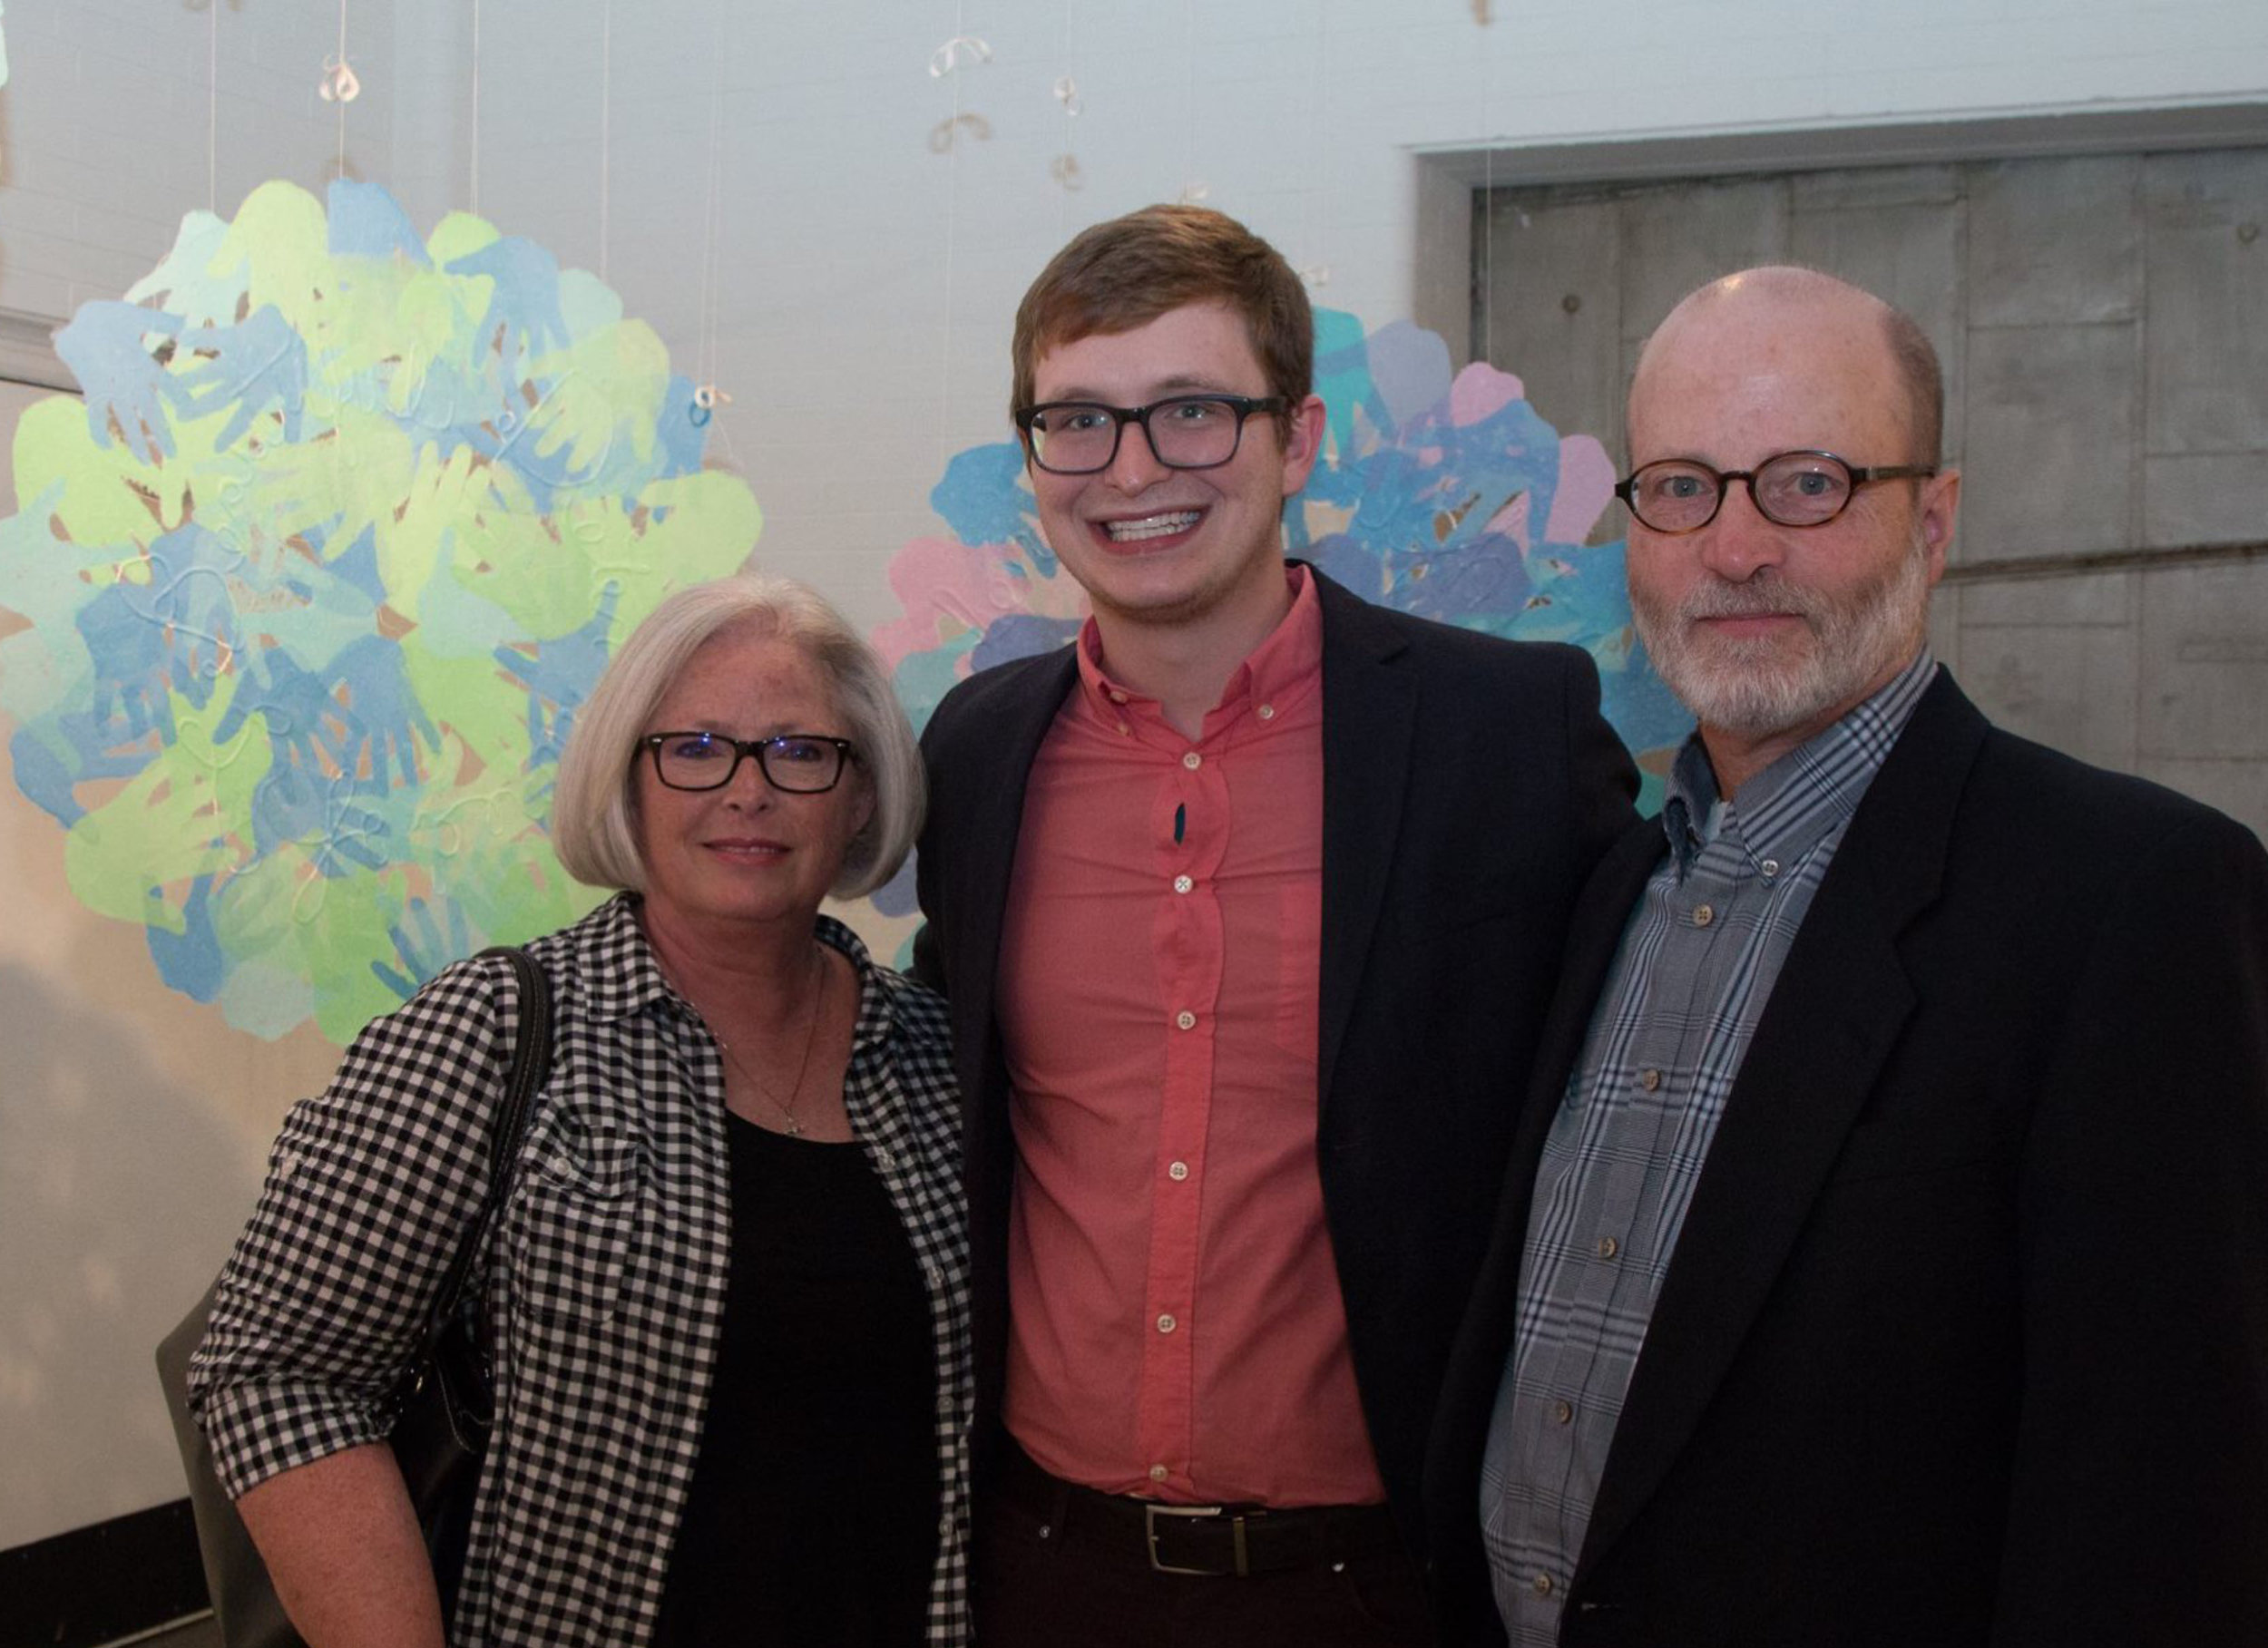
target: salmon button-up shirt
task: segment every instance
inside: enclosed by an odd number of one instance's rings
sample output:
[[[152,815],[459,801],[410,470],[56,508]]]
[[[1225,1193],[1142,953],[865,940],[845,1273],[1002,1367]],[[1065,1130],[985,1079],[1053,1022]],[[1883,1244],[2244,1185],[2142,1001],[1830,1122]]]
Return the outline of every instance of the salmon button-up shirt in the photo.
[[[1181,1503],[1358,1504],[1384,1498],[1358,1399],[1318,1171],[1316,1140],[1323,773],[1321,614],[1312,580],[1292,568],[1293,609],[1238,669],[1192,742],[1150,701],[1112,681],[1091,622],[1079,641],[1079,679],[1031,769],[998,974],[1019,1160],[1008,1252],[1011,1321],[1004,1410],[1008,1429],[1042,1468],[1090,1487]]]

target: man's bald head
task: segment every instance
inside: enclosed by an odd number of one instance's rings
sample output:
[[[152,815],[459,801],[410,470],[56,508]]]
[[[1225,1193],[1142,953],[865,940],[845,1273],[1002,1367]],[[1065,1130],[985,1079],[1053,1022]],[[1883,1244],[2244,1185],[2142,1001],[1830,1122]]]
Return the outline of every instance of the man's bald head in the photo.
[[[1743,475],[1744,482],[1705,496],[1716,512],[1695,527],[1666,531],[1633,512],[1625,555],[1635,623],[1654,668],[1695,716],[1724,794],[1849,711],[1918,656],[1925,645],[1930,590],[1941,575],[1956,522],[1960,476],[1934,464],[1939,413],[1934,358],[1916,328],[1880,298],[1816,271],[1770,267],[1725,277],[1685,298],[1647,341],[1628,410],[1634,478],[1656,465],[1686,465],[1682,484],[1707,487],[1701,475]],[[1792,525],[1755,490],[1757,471],[1804,453],[1827,453],[1858,473],[1825,520]]]
[[[1652,365],[1698,328],[1748,326],[1783,333],[1825,327],[1872,327],[1879,328],[1888,372],[1901,390],[1910,446],[1896,461],[1932,465],[1941,463],[1943,395],[1941,368],[1933,346],[1913,317],[1870,292],[1823,272],[1794,266],[1763,266],[1728,275],[1700,288],[1680,301],[1647,340],[1639,358],[1629,395],[1630,422],[1635,426]]]

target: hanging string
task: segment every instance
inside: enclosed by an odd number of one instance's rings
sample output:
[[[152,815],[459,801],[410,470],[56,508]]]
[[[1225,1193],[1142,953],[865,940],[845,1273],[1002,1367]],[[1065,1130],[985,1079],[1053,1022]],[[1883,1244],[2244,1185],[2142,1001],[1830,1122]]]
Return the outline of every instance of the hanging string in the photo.
[[[600,202],[600,226],[599,272],[601,282],[607,281],[611,215],[611,84],[612,0],[606,0],[602,9],[602,47]]]
[[[343,88],[337,99],[337,177],[344,179],[346,171],[346,102],[350,100]],[[337,61],[342,74],[347,73],[347,0],[340,0],[338,37]]]
[[[209,210],[217,216],[218,49],[218,25],[220,0],[209,0],[209,103],[208,144]]]
[[[1208,191],[1197,174],[1196,127],[1197,74],[1197,54],[1195,42],[1195,0],[1185,0],[1185,61],[1187,68],[1185,82],[1185,160],[1181,200],[1193,202],[1203,200]]]
[[[481,0],[472,0],[472,42],[471,81],[469,210],[476,217],[479,211],[480,148]]]
[[[1497,145],[1491,120],[1491,103],[1494,32],[1486,15],[1479,18],[1482,33],[1481,61],[1481,134],[1484,156],[1484,175],[1481,211],[1476,214],[1481,239],[1481,359],[1494,366],[1492,335],[1495,289],[1493,284],[1493,246],[1498,209],[1493,198],[1493,161]]]
[[[1070,0],[1065,0],[1061,54],[1063,73],[1054,90],[1064,113],[1064,148],[1055,165],[1055,175],[1063,187],[1059,192],[1057,240],[1059,245],[1069,237],[1069,193],[1081,184],[1076,152],[1074,122],[1080,112],[1072,53],[1072,15]]]
[[[726,61],[725,31],[728,0],[718,0],[714,13],[709,151],[703,216],[703,245],[695,354],[700,379],[686,414],[697,428],[712,431],[721,439],[728,472],[744,475],[748,473],[731,435],[729,424],[716,417],[734,398],[716,382],[721,354],[721,229],[723,218],[723,66]]]
[[[720,238],[722,125],[722,67],[724,61],[724,8],[729,0],[718,0],[711,61],[712,72],[710,124],[704,213],[704,236],[696,352],[702,385],[714,385],[717,373],[719,319],[719,242]]]
[[[1316,167],[1310,171],[1316,180],[1306,190],[1303,209],[1306,222],[1306,240],[1311,258],[1296,270],[1310,289],[1329,283],[1330,264],[1320,254],[1328,219],[1328,208],[1318,210],[1318,199],[1327,202],[1331,195],[1323,182],[1324,170]],[[1324,113],[1331,94],[1331,21],[1327,5],[1318,12],[1318,58],[1316,92],[1310,101],[1310,154],[1325,152]]]
[[[724,0],[717,5],[717,50],[710,51],[710,152],[708,156],[708,191],[701,204],[701,317],[693,352],[701,362],[701,382],[717,382],[717,230],[721,189],[717,181],[724,166]]]
[[[940,365],[940,402],[938,423],[941,473],[950,461],[953,298],[953,295],[959,142],[955,141],[947,150],[948,187],[943,288],[943,301]],[[953,110],[949,130],[958,134],[962,126],[961,73],[952,73]],[[953,34],[956,41],[965,37],[963,0],[956,0]]]

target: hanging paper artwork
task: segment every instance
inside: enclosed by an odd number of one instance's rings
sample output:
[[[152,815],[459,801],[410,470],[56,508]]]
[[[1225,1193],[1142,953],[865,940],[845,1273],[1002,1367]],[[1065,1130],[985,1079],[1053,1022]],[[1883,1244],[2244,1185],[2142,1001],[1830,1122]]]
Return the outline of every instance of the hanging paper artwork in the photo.
[[[1657,804],[1669,749],[1690,724],[1637,647],[1624,586],[1622,541],[1586,544],[1612,495],[1613,466],[1599,441],[1589,434],[1559,435],[1528,404],[1520,379],[1480,362],[1455,372],[1442,337],[1403,321],[1367,335],[1353,315],[1318,310],[1315,385],[1330,414],[1324,458],[1285,512],[1290,551],[1362,596],[1397,609],[1509,638],[1567,641],[1588,648],[1600,668],[1607,717],[1642,761],[1649,804]],[[874,634],[917,726],[957,680],[974,670],[1063,644],[1075,634],[1087,610],[1082,594],[1040,536],[1020,445],[1011,442],[969,449],[952,459],[931,500],[953,535],[914,541],[895,556],[888,576],[905,615]],[[887,914],[912,909],[904,877],[875,896]]]
[[[560,925],[599,896],[565,880],[543,833],[556,761],[575,713],[615,645],[670,590],[739,566],[760,527],[758,504],[742,482],[702,468],[703,434],[659,338],[596,278],[467,213],[449,214],[424,241],[383,189],[342,180],[323,201],[286,182],[262,185],[230,219],[192,212],[162,264],[120,301],[87,304],[56,338],[85,395],[37,402],[20,419],[13,457],[20,513],[0,523],[0,590],[24,626],[0,640],[0,705],[13,719],[15,783],[66,832],[64,870],[76,898],[99,913],[143,925],[161,976],[242,1029],[273,1039],[308,1019],[341,1043],[455,957]]]

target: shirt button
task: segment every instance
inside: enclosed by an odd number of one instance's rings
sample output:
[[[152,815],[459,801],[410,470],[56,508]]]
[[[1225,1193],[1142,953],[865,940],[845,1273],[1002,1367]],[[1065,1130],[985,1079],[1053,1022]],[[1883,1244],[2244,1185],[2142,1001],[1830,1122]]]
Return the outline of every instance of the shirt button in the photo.
[[[1177,1318],[1170,1313],[1161,1313],[1157,1320],[1157,1329],[1162,1334],[1168,1334],[1174,1331],[1178,1325]]]
[[[1616,1258],[1619,1251],[1618,1242],[1615,1237],[1608,1235],[1601,1238],[1597,1244],[1597,1253],[1601,1259],[1609,1260]]]
[[[1715,912],[1710,904],[1703,903],[1696,907],[1692,913],[1693,925],[1705,929],[1711,924],[1715,917]]]
[[[1195,750],[1185,753],[1182,758],[1182,764],[1186,768],[1195,770],[1202,765],[1202,756]]]
[[[1185,1031],[1195,1028],[1197,1021],[1196,1014],[1188,1010],[1183,1010],[1177,1015],[1175,1021],[1178,1027]]]
[[[1149,1468],[1148,1474],[1152,1481],[1163,1481],[1167,1479],[1168,1473],[1168,1468],[1162,1464],[1155,1464]]]
[[[1175,1161],[1170,1164],[1168,1170],[1169,1178],[1177,1182],[1186,1181],[1188,1177],[1190,1170],[1187,1163],[1182,1161]]]
[[[1172,884],[1175,892],[1186,894],[1193,890],[1194,879],[1185,873],[1176,877]]]
[[[1548,1574],[1539,1574],[1532,1580],[1532,1588],[1536,1594],[1541,1597],[1549,1597],[1554,1590],[1554,1583]]]
[[[1661,1082],[1660,1072],[1657,1069],[1648,1068],[1639,1073],[1637,1079],[1639,1087],[1645,1091],[1651,1092],[1657,1090]]]
[[[1275,707],[1271,704],[1263,704],[1258,707],[1256,714],[1261,720],[1272,720],[1276,713]]]
[[[877,1149],[875,1153],[875,1159],[883,1166],[890,1166],[894,1165],[894,1158],[892,1153],[886,1149]]]
[[[1571,1422],[1574,1411],[1571,1404],[1565,1400],[1559,1400],[1554,1404],[1553,1416],[1556,1422],[1563,1426]]]
[[[1779,873],[1781,867],[1777,860],[1767,858],[1760,862],[1761,873],[1767,879],[1774,877]]]
[[[1116,729],[1120,736],[1130,736],[1130,727],[1129,724],[1120,720],[1117,725]]]
[[[1113,689],[1109,694],[1110,700],[1116,705],[1125,705],[1128,701],[1128,696],[1124,691]]]

